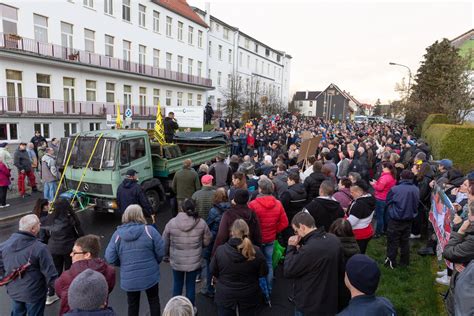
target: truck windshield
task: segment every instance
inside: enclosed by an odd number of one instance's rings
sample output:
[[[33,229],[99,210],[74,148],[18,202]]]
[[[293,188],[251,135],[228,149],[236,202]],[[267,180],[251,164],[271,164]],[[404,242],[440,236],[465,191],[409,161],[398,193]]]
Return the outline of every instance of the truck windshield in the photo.
[[[69,163],[69,167],[79,168],[86,167],[91,154],[93,155],[88,168],[99,170],[102,169],[110,169],[114,167],[115,163],[115,150],[116,140],[112,139],[102,138],[98,143],[94,153],[93,151],[97,138],[93,137],[79,137],[73,149]],[[69,153],[74,142],[74,137],[69,138],[62,138],[57,159],[57,164],[61,167],[65,167]]]

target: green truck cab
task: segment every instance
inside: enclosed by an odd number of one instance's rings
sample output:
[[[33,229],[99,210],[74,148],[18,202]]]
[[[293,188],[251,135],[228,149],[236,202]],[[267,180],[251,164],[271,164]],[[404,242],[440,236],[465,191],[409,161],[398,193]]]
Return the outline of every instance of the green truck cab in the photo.
[[[229,149],[228,141],[223,132],[198,132],[176,133],[175,144],[161,145],[153,141],[153,130],[143,130],[119,129],[117,130],[103,130],[84,132],[61,139],[57,160],[57,165],[60,170],[65,170],[63,182],[67,189],[80,192],[82,196],[86,196],[96,211],[113,213],[118,209],[116,201],[117,190],[129,168],[138,171],[138,180],[146,194],[155,212],[158,211],[159,204],[165,201],[169,184],[175,172],[181,169],[184,159],[191,159],[195,167],[215,158],[219,152],[228,153]]]

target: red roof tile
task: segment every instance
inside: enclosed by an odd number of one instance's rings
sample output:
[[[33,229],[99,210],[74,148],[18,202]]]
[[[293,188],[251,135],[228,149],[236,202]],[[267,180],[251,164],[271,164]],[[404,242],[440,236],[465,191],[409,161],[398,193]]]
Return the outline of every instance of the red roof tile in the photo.
[[[208,26],[200,17],[197,13],[192,10],[192,9],[185,0],[153,0],[151,1],[170,10],[202,26],[207,28]]]

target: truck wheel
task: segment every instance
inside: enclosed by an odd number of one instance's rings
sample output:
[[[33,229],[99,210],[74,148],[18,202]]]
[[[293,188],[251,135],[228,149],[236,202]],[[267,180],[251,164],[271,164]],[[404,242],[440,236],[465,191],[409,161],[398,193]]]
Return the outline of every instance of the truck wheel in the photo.
[[[154,213],[156,213],[158,212],[158,208],[160,204],[160,200],[158,192],[152,189],[145,191],[145,194],[148,199],[148,200],[152,207]]]

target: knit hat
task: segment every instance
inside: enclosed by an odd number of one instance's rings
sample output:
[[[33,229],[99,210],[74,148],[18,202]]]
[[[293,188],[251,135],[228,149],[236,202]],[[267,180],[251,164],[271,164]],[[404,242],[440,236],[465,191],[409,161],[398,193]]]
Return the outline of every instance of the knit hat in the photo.
[[[233,201],[238,205],[245,205],[248,203],[249,199],[249,194],[247,190],[239,189],[235,192]]]
[[[378,286],[380,278],[380,271],[375,261],[369,257],[365,255],[360,254],[356,254],[350,258],[347,262],[346,267],[346,273],[349,280],[352,286],[358,290],[365,294],[370,295],[374,294]]]
[[[0,148],[4,148],[9,144],[7,142],[4,142],[0,143]]]
[[[203,185],[206,184],[212,184],[214,177],[211,175],[204,175],[201,179],[201,181]]]
[[[89,311],[99,309],[106,302],[108,294],[108,286],[105,277],[100,273],[91,269],[86,269],[74,278],[70,285],[68,292],[68,304],[72,310],[76,309],[85,311]]]
[[[445,168],[445,169],[449,169],[452,168],[453,164],[453,162],[451,160],[447,159],[443,159],[439,161],[439,164]]]

